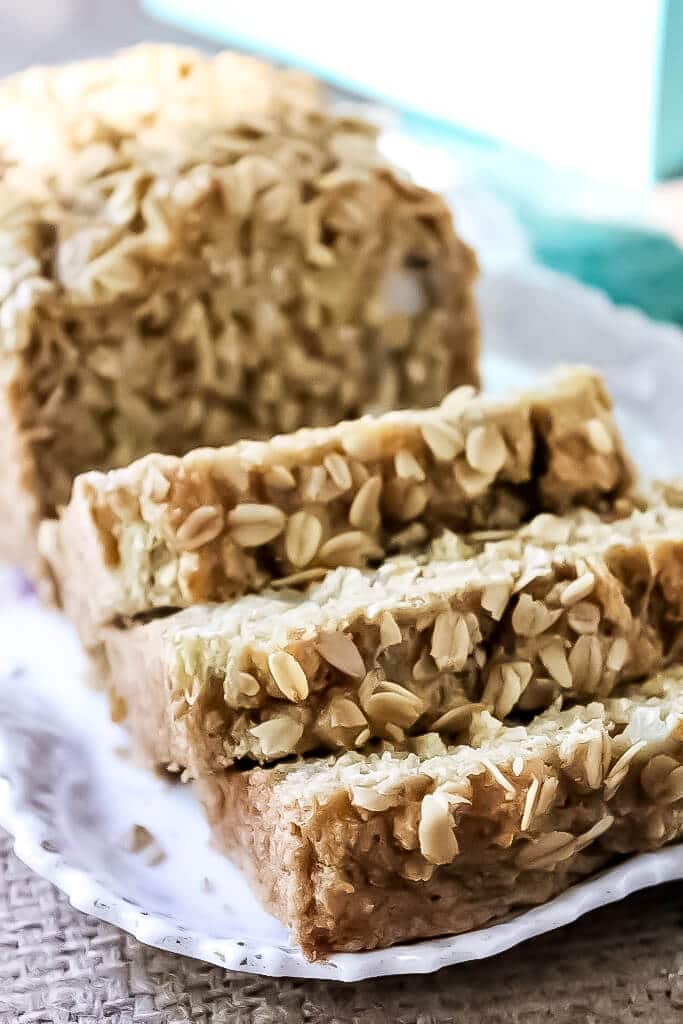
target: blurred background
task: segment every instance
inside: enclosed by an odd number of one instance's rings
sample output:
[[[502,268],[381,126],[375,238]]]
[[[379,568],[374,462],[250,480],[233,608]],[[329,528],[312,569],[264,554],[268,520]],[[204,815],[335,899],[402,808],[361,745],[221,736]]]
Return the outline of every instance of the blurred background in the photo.
[[[311,70],[327,80],[341,96],[366,99],[385,126],[385,149],[425,184],[448,193],[463,210],[459,228],[478,246],[483,262],[531,258],[605,291],[616,303],[638,307],[655,319],[683,324],[683,189],[683,121],[678,98],[683,95],[683,0],[600,0],[515,0],[480,0],[475,4],[446,4],[439,0],[421,0],[418,8],[381,0],[348,0],[336,9],[312,0],[250,0],[249,5],[222,0],[0,0],[0,75],[37,63],[51,63],[102,54],[144,40],[165,40],[216,49],[227,45]]]
[[[33,64],[58,62],[104,54],[118,48],[146,40],[156,40],[197,45],[197,36],[177,29],[145,14],[136,0],[31,0],[0,0],[0,74],[5,75]]]

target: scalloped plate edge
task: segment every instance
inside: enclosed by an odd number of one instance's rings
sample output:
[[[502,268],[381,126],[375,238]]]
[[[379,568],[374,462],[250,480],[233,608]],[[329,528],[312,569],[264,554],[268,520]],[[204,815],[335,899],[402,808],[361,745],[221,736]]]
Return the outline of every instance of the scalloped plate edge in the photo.
[[[508,921],[470,933],[364,953],[339,954],[324,962],[308,963],[300,953],[282,947],[250,944],[228,939],[212,939],[190,931],[178,935],[162,917],[136,909],[94,881],[84,870],[74,868],[52,849],[49,837],[32,814],[22,809],[6,776],[0,780],[0,825],[14,837],[13,850],[21,861],[64,893],[75,908],[124,930],[149,946],[198,959],[231,970],[273,976],[291,976],[352,982],[378,976],[433,972],[445,966],[493,956],[527,940],[573,922],[590,911],[620,900],[631,893],[663,882],[683,879],[683,843],[651,853],[639,854],[576,885],[546,904],[522,913]]]

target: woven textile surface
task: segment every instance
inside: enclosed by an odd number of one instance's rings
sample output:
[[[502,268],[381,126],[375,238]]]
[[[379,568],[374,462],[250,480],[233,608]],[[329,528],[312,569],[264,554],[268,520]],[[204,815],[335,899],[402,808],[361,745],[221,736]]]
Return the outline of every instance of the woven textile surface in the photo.
[[[643,892],[611,907],[594,912],[576,924],[526,944],[492,960],[450,968],[432,976],[381,979],[350,985],[265,978],[236,974],[146,947],[118,929],[75,911],[52,885],[33,874],[12,854],[9,836],[0,832],[0,1024],[93,1022],[161,1024],[188,1021],[234,1024],[448,1024],[595,1024],[599,1022],[679,1024],[683,1021],[683,884],[678,883]]]

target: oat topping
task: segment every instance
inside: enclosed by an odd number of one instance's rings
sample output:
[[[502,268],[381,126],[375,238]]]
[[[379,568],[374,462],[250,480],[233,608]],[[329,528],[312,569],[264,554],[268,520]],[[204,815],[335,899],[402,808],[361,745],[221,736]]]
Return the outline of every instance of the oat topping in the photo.
[[[363,755],[350,752],[323,760],[307,760],[268,771],[277,772],[278,786],[304,803],[315,800],[323,805],[334,798],[340,787],[347,788],[353,804],[353,786],[360,785],[384,794],[386,806],[401,807],[413,779],[421,786],[421,832],[442,835],[453,830],[454,821],[477,811],[472,788],[482,794],[493,780],[499,787],[496,813],[518,816],[520,832],[527,832],[534,819],[547,814],[555,801],[573,787],[606,788],[612,799],[627,779],[647,788],[662,805],[683,798],[683,771],[679,738],[683,727],[683,677],[680,669],[671,669],[646,684],[622,689],[618,696],[560,712],[553,708],[537,716],[528,726],[503,725],[485,714],[480,717],[478,730],[473,732],[470,746],[456,746],[436,755],[424,757],[414,753],[386,751],[380,754]],[[585,751],[597,748],[601,753],[594,778]],[[547,855],[555,844],[544,831],[544,842],[532,856]],[[636,738],[627,726],[641,719],[644,736]],[[449,860],[456,858],[458,850],[454,843]],[[595,836],[609,827],[602,821]],[[614,823],[615,810],[609,813]]]
[[[269,760],[273,749],[281,756],[321,749],[344,750],[374,742],[411,750],[415,737],[434,732],[450,742],[465,742],[484,710],[499,718],[607,696],[621,682],[642,677],[672,662],[681,653],[681,580],[668,569],[683,557],[683,511],[662,506],[609,524],[584,509],[560,519],[546,516],[499,540],[467,538],[470,560],[446,558],[450,542],[460,551],[461,540],[439,540],[441,558],[398,556],[376,570],[338,569],[304,591],[268,590],[227,605],[200,605],[147,624],[102,632],[113,688],[134,704],[141,668],[161,681],[163,700],[194,737],[186,754],[196,775],[227,759]],[[209,741],[191,724],[209,708],[221,718]],[[260,723],[278,719],[278,747],[260,745]],[[293,744],[284,750],[285,735]]]
[[[428,862],[436,865],[450,863],[458,853],[458,846],[453,829],[453,821],[451,816],[447,797],[439,794],[426,794],[421,801],[420,821],[418,835],[420,852]]]
[[[301,666],[293,656],[285,651],[277,651],[268,656],[268,668],[279,689],[288,700],[297,703],[305,699],[308,695],[309,690],[307,677]]]

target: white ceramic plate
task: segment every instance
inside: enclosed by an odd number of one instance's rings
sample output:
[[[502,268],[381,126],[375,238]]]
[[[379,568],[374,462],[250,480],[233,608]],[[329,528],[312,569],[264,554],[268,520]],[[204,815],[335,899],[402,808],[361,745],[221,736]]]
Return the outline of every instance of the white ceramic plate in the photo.
[[[468,934],[360,954],[338,955],[323,963],[310,964],[289,941],[286,930],[261,909],[237,871],[208,846],[208,829],[188,787],[173,785],[137,768],[120,752],[128,748],[125,733],[109,721],[104,698],[82,686],[83,662],[73,632],[62,618],[41,609],[10,572],[0,583],[0,823],[15,835],[18,857],[65,892],[75,907],[122,927],[146,943],[245,972],[353,981],[373,976],[434,971],[446,965],[485,957],[573,920],[589,910],[644,887],[683,876],[683,845],[634,858],[574,888],[554,901],[503,923]],[[520,383],[557,362],[593,362],[607,374],[630,445],[648,471],[661,474],[683,471],[683,402],[683,335],[673,327],[654,325],[635,312],[616,310],[600,295],[549,273],[527,267],[487,272],[480,287],[484,326],[487,384],[494,389]],[[129,839],[135,824],[147,827],[167,857],[154,867],[147,862],[151,850],[131,853]]]

